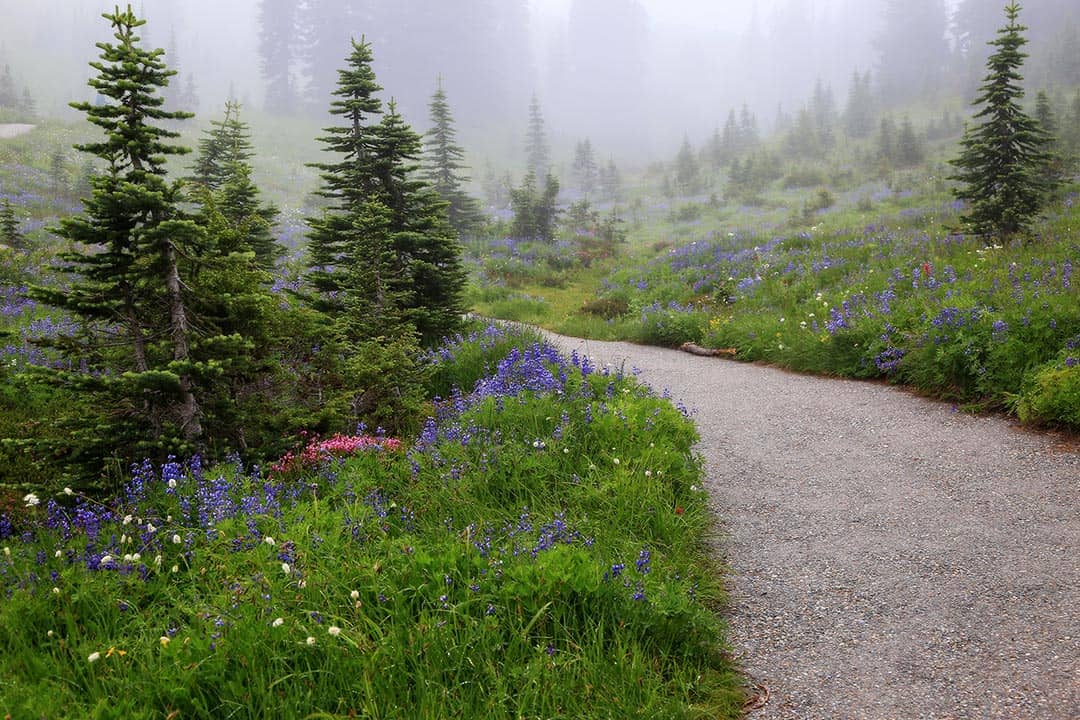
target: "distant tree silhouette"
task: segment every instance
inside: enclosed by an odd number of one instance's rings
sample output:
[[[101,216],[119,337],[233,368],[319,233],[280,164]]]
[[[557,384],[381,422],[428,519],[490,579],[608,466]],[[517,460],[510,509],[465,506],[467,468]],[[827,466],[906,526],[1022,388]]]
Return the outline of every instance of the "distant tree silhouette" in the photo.
[[[429,119],[432,127],[425,133],[424,177],[447,204],[448,220],[459,236],[466,237],[474,234],[483,220],[479,205],[475,199],[468,195],[463,186],[470,180],[464,173],[467,168],[464,162],[464,149],[457,144],[454,120],[440,76],[436,89],[429,103]]]

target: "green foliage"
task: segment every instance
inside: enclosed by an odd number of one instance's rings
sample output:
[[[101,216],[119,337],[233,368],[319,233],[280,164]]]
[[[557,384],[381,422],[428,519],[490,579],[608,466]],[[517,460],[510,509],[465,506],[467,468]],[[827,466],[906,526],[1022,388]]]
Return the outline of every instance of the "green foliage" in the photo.
[[[450,224],[462,238],[477,234],[484,220],[478,202],[467,194],[463,187],[470,179],[461,172],[467,168],[464,164],[464,150],[457,144],[453,118],[440,77],[436,89],[429,104],[429,118],[432,126],[425,135],[425,159],[424,176],[447,205],[447,217]]]
[[[322,171],[323,186],[319,194],[332,202],[321,217],[310,220],[307,275],[316,308],[338,317],[347,308],[355,317],[342,319],[341,329],[349,342],[364,342],[377,336],[371,328],[379,325],[378,335],[397,339],[416,333],[425,346],[456,330],[463,310],[462,295],[465,280],[454,230],[446,220],[445,204],[426,182],[415,179],[422,142],[391,103],[385,113],[376,92],[380,90],[371,67],[372,57],[369,44],[353,42],[347,68],[342,70],[330,113],[343,119],[346,124],[327,129],[322,141],[338,158],[337,162],[313,165]]]
[[[534,95],[530,101],[528,127],[526,136],[525,149],[527,159],[526,170],[526,175],[531,175],[535,178],[546,178],[550,172],[550,152],[544,120],[540,104],[538,98]]]
[[[980,123],[967,129],[961,142],[962,152],[951,164],[958,169],[954,178],[963,184],[954,192],[957,197],[971,203],[968,212],[962,219],[976,234],[1009,236],[1027,230],[1042,207],[1054,181],[1045,172],[1050,159],[1047,150],[1049,138],[1038,122],[1025,113],[1019,102],[1023,95],[1019,70],[1026,55],[1021,49],[1026,42],[1023,32],[1027,28],[1017,23],[1020,7],[1013,2],[1005,8],[1007,25],[998,30],[998,38],[988,43],[997,49],[987,60],[988,72],[975,103],[984,107],[974,116]]]
[[[1074,428],[1080,427],[1080,363],[1077,358],[1080,352],[1069,356],[1073,359],[1070,365],[1060,362],[1049,363],[1032,374],[1018,403],[1017,412],[1022,421]]]
[[[510,190],[510,200],[514,215],[510,231],[511,236],[517,239],[550,242],[554,239],[559,212],[556,205],[560,187],[557,179],[552,175],[547,175],[542,189],[537,188],[537,178],[530,172],[524,178],[521,186]]]
[[[101,62],[91,63],[99,74],[88,82],[108,102],[72,104],[105,132],[105,139],[76,147],[107,162],[105,173],[92,179],[92,193],[81,216],[64,218],[56,232],[67,240],[94,250],[67,254],[71,285],[57,289],[37,286],[30,291],[35,298],[78,316],[86,329],[80,336],[59,341],[57,349],[68,359],[85,365],[85,373],[64,372],[47,374],[51,381],[96,394],[95,418],[63,417],[59,422],[77,428],[73,442],[83,446],[95,469],[101,469],[100,454],[154,448],[156,456],[198,443],[203,437],[190,348],[193,338],[179,261],[193,252],[200,234],[198,227],[179,212],[179,184],[166,182],[164,164],[168,156],[183,154],[188,149],[166,143],[178,134],[152,123],[190,117],[190,113],[163,111],[160,92],[172,74],[161,60],[162,51],[141,49],[135,31],[144,24],[129,11],[104,16],[115,30],[116,44],[101,43]],[[157,381],[166,376],[176,381],[163,384]]]
[[[25,239],[20,230],[20,223],[8,198],[4,198],[3,202],[0,205],[0,242],[12,248],[16,248],[20,247],[24,244]]]
[[[677,190],[683,195],[694,195],[700,192],[702,188],[702,180],[699,166],[693,149],[688,138],[685,138],[674,161],[674,183]]]
[[[568,366],[565,393],[530,391],[508,402],[473,397],[457,414],[446,410],[425,440],[409,452],[369,450],[327,460],[297,477],[251,478],[241,466],[169,468],[175,487],[150,472],[138,507],[123,501],[101,525],[96,546],[79,528],[69,535],[38,525],[31,542],[5,538],[11,554],[0,556],[0,673],[5,679],[0,711],[15,716],[150,718],[174,712],[190,718],[341,715],[406,717],[739,718],[743,696],[714,609],[722,594],[707,558],[710,522],[692,423],[670,404],[623,376],[582,374]],[[440,365],[497,368],[507,346],[486,331],[470,343],[448,346]],[[437,369],[445,377],[475,378],[475,369]],[[23,510],[20,522],[41,520],[45,504]],[[58,505],[70,514],[72,498],[57,495]],[[207,516],[183,510],[182,497]]]

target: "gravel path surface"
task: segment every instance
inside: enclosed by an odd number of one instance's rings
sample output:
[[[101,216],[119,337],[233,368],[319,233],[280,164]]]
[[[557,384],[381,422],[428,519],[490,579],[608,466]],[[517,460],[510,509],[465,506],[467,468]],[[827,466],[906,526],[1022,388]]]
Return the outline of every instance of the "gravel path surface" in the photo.
[[[0,139],[16,137],[16,136],[24,134],[34,129],[37,126],[30,124],[8,123],[0,123]]]
[[[551,336],[562,348],[587,353],[598,361],[640,370],[639,377],[659,391],[667,389],[696,413],[711,496],[724,533],[718,544],[729,566],[731,640],[751,680],[768,690],[768,701],[748,716],[753,720],[801,718],[987,718],[1077,720],[1080,710],[1080,451],[1075,442],[1022,430],[1003,418],[969,416],[885,385],[802,376],[771,368],[653,348]]]

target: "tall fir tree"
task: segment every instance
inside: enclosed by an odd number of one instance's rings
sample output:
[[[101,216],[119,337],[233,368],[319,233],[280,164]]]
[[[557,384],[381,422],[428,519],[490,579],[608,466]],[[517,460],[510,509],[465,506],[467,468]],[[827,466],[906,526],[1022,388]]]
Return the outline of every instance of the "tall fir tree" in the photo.
[[[979,123],[967,128],[961,141],[961,154],[950,163],[957,169],[953,178],[962,184],[953,193],[970,204],[961,219],[974,232],[981,235],[1011,235],[1025,231],[1039,212],[1053,183],[1045,171],[1051,158],[1047,150],[1049,138],[1035,119],[1026,114],[1020,102],[1024,95],[1020,70],[1027,55],[1020,49],[1026,44],[1025,27],[1018,22],[1021,7],[1014,2],[1005,7],[1007,24],[999,29],[996,38],[988,43],[995,49],[987,61],[987,74],[974,103],[983,107],[972,118]]]
[[[99,74],[88,82],[105,102],[71,104],[105,132],[104,140],[75,146],[78,150],[97,156],[107,164],[104,172],[91,178],[92,196],[84,201],[84,214],[63,219],[56,234],[93,251],[66,255],[72,277],[69,286],[32,288],[31,295],[78,318],[84,329],[79,335],[58,340],[59,351],[77,368],[81,362],[88,371],[57,372],[51,379],[79,391],[97,418],[71,417],[76,443],[93,456],[120,451],[159,455],[165,450],[194,449],[201,443],[203,432],[200,408],[195,393],[197,368],[192,358],[193,334],[179,261],[199,241],[199,228],[179,211],[180,184],[166,181],[166,157],[184,154],[188,149],[167,142],[179,134],[154,123],[189,118],[191,113],[163,110],[161,92],[172,73],[161,59],[162,51],[141,48],[137,31],[144,23],[128,9],[104,15],[114,31],[115,43],[99,43],[102,60],[90,64]]]
[[[314,292],[311,300],[316,309],[327,314],[340,313],[344,308],[344,291],[348,282],[345,273],[359,248],[355,247],[358,238],[354,225],[369,225],[371,212],[365,206],[375,195],[375,172],[373,159],[376,140],[372,128],[382,113],[382,103],[377,94],[382,89],[371,66],[372,60],[370,46],[363,39],[354,44],[345,69],[339,70],[338,86],[333,92],[330,114],[341,117],[345,124],[326,128],[326,135],[320,138],[325,150],[337,156],[335,162],[312,163],[321,172],[322,186],[317,192],[330,203],[322,216],[309,220],[307,281]],[[376,268],[379,284],[390,275],[390,268]],[[380,261],[388,256],[381,250],[371,256],[370,261]]]
[[[530,173],[536,178],[544,178],[548,175],[550,168],[550,149],[543,116],[538,98],[534,95],[530,103],[528,125],[526,137],[526,174]]]
[[[415,328],[423,345],[430,346],[458,330],[464,310],[463,295],[466,277],[461,261],[461,251],[456,232],[447,220],[446,205],[435,189],[419,175],[423,139],[408,125],[392,100],[376,130],[377,141],[375,158],[381,193],[391,211],[391,240],[395,255],[395,267],[400,279],[408,289],[402,309]]]
[[[204,221],[211,212],[216,213],[236,237],[234,250],[240,250],[240,244],[248,251],[254,252],[258,265],[265,270],[272,270],[285,251],[272,235],[279,211],[274,205],[261,201],[259,189],[252,180],[252,170],[249,160],[254,155],[248,125],[240,119],[240,104],[231,100],[226,102],[224,118],[211,122],[211,127],[200,141],[192,175],[188,181],[194,185],[193,196],[202,204]]]
[[[454,119],[440,77],[437,82],[436,90],[429,103],[429,119],[432,125],[425,135],[425,150],[424,177],[447,204],[448,221],[461,237],[469,237],[476,233],[484,220],[478,202],[465,191],[464,186],[470,179],[462,172],[468,168],[464,164],[465,155],[463,148],[457,144]]]
[[[848,137],[856,139],[863,139],[868,137],[874,132],[876,111],[870,72],[860,74],[857,69],[853,74],[843,118],[845,131]]]
[[[613,158],[609,158],[608,163],[599,170],[599,186],[602,198],[609,201],[617,202],[622,199],[622,181],[620,173]]]
[[[250,139],[250,132],[248,124],[240,119],[240,104],[230,100],[225,105],[224,117],[219,120],[212,120],[210,129],[205,131],[198,144],[198,148],[190,180],[213,191],[220,189],[229,178],[229,166],[233,163],[248,163],[253,155],[253,146]]]
[[[445,217],[445,204],[428,184],[418,177],[422,138],[408,126],[392,102],[384,114],[368,43],[355,41],[340,77],[329,112],[344,119],[345,124],[326,128],[325,149],[337,155],[337,161],[317,164],[323,181],[319,193],[331,202],[320,217],[310,219],[308,274],[315,306],[323,312],[346,357],[343,390],[336,395],[357,419],[378,421],[385,429],[399,429],[415,416],[422,398],[422,369],[417,356],[418,342],[431,344],[460,327],[465,277],[455,233]]]
[[[267,112],[278,115],[286,115],[297,111],[297,94],[293,78],[293,64],[297,31],[299,3],[295,0],[260,0],[258,14],[259,33],[258,38],[258,50],[261,72],[266,84],[264,108]]]
[[[925,153],[921,139],[916,132],[909,116],[904,116],[896,136],[895,151],[895,159],[901,166],[910,167],[920,164],[924,159]]]
[[[691,195],[701,191],[700,170],[695,153],[688,137],[684,137],[684,141],[680,147],[674,162],[675,186],[683,195]]]
[[[19,101],[14,80],[10,66],[5,64],[0,75],[0,109],[8,109],[13,110],[17,108]]]
[[[465,278],[455,232],[446,219],[445,204],[434,189],[419,176],[419,161],[422,151],[421,137],[407,125],[392,103],[384,113],[372,64],[370,45],[363,41],[354,44],[345,69],[341,71],[330,114],[343,117],[347,125],[326,128],[325,149],[340,156],[337,162],[316,164],[324,179],[320,194],[331,201],[326,213],[311,222],[308,277],[317,294],[315,302],[322,311],[339,312],[347,302],[378,302],[380,306],[368,314],[381,324],[389,337],[416,333],[424,343],[433,343],[457,329],[463,309],[462,296]],[[356,285],[355,263],[367,263],[371,286]]]
[[[598,171],[590,139],[586,139],[576,144],[573,166],[574,174],[577,181],[579,191],[587,198],[596,190]]]

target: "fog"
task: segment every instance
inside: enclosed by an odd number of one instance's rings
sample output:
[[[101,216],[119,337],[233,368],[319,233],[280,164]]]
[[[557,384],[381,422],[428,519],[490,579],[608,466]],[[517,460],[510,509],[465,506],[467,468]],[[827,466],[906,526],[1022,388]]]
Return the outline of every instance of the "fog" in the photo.
[[[132,5],[148,22],[143,35],[149,44],[167,49],[167,62],[180,71],[173,85],[194,90],[199,122],[205,125],[232,93],[250,110],[323,120],[336,72],[348,52],[348,38],[364,36],[372,43],[378,79],[418,130],[427,127],[426,104],[441,74],[464,143],[474,155],[497,158],[511,170],[521,163],[520,150],[531,96],[539,100],[556,157],[566,158],[575,142],[588,137],[601,154],[642,160],[669,157],[685,137],[698,145],[724,123],[730,111],[747,107],[764,133],[800,111],[817,87],[826,89],[841,112],[853,74],[871,72],[882,104],[969,94],[1002,11],[998,0],[531,0],[142,0]],[[0,64],[9,65],[17,83],[31,89],[40,114],[75,119],[66,103],[91,97],[86,83],[97,42],[109,39],[109,28],[99,15],[116,4],[100,0],[0,0]],[[1030,0],[1022,13],[1034,36],[1052,44],[1063,26],[1076,29],[1075,0]]]

